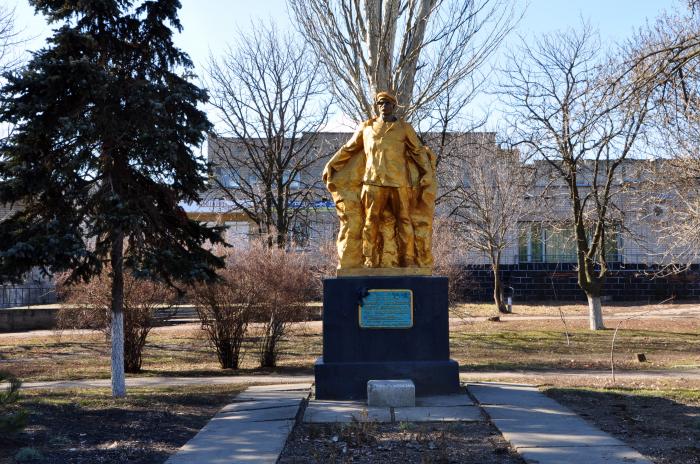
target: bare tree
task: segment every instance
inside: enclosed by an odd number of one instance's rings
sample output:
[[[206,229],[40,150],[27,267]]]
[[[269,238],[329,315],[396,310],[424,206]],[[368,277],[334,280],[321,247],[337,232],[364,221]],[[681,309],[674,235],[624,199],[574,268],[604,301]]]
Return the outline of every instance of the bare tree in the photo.
[[[625,72],[618,72],[619,64],[602,56],[599,38],[585,23],[579,31],[571,30],[544,36],[531,45],[526,44],[510,57],[501,88],[503,99],[510,106],[515,138],[527,156],[546,160],[554,180],[567,191],[566,206],[569,210],[567,222],[575,241],[578,282],[588,299],[590,328],[595,330],[604,328],[600,298],[608,267],[605,251],[617,222],[614,199],[618,192],[619,178],[616,173],[644,133],[644,122],[651,105],[649,86],[639,86],[638,81]]]
[[[0,5],[0,83],[4,83],[4,74],[10,72],[21,64],[22,60],[22,56],[19,48],[26,40],[22,37],[21,32],[17,27],[15,19],[15,10],[4,5]],[[0,141],[4,141],[9,135],[15,125],[9,124],[3,124],[0,128]],[[5,104],[0,101],[0,105]]]
[[[306,171],[320,158],[316,135],[327,119],[329,102],[323,100],[325,89],[321,82],[317,62],[308,48],[291,35],[281,35],[273,25],[259,23],[254,26],[254,33],[242,34],[223,57],[210,59],[208,70],[212,104],[217,111],[222,129],[217,136],[210,138],[210,152],[214,152],[214,165],[218,172],[213,178],[217,185],[218,194],[231,201],[237,209],[243,211],[257,226],[259,233],[272,237],[270,245],[284,246],[295,223],[303,223],[310,210],[309,204],[321,180],[305,176]]]
[[[645,218],[656,231],[655,242],[647,244],[654,254],[657,263],[663,264],[659,269],[660,273],[679,272],[700,259],[700,154],[698,148],[700,144],[700,19],[697,1],[689,1],[690,13],[664,14],[652,25],[646,27],[628,42],[627,47],[631,58],[627,64],[630,75],[639,82],[654,87],[654,98],[657,103],[649,121],[655,136],[649,141],[659,159],[654,162],[647,162],[640,194],[645,200],[644,208]]]
[[[305,36],[312,46],[326,72],[326,77],[341,109],[348,115],[358,120],[365,119],[372,114],[372,97],[378,91],[394,91],[403,106],[403,115],[410,119],[412,115],[428,111],[431,104],[451,88],[463,84],[462,94],[468,94],[479,83],[478,72],[489,59],[516,21],[515,1],[505,0],[289,0],[289,4]]]
[[[19,65],[21,61],[21,56],[16,47],[25,42],[16,26],[14,9],[0,4],[0,74],[3,74]]]
[[[459,188],[452,192],[449,202],[453,208],[452,215],[458,219],[456,226],[462,241],[470,251],[478,253],[488,257],[494,278],[494,303],[499,312],[507,312],[503,297],[503,289],[500,273],[500,266],[503,253],[517,238],[517,227],[520,220],[526,216],[531,205],[526,196],[532,184],[533,172],[532,168],[521,164],[517,150],[503,150],[492,142],[486,143],[477,150],[471,150],[465,158],[464,178]]]

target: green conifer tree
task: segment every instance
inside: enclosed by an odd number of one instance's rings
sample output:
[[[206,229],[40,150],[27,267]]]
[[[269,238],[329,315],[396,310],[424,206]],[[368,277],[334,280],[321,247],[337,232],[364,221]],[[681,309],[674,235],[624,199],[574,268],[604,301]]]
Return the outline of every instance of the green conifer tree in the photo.
[[[17,405],[19,398],[19,393],[22,382],[10,373],[4,371],[0,371],[0,439],[9,437],[21,431],[26,426],[27,416],[26,410]]]
[[[210,125],[205,114],[196,107],[207,99],[206,92],[190,82],[192,65],[189,57],[172,44],[173,29],[182,29],[176,13],[180,6],[179,0],[30,0],[30,4],[57,26],[46,47],[38,51],[22,70],[5,76],[7,83],[2,90],[0,121],[15,127],[0,149],[0,204],[20,204],[22,209],[0,224],[0,279],[16,281],[33,266],[40,266],[46,273],[70,270],[72,280],[87,279],[99,273],[106,262],[112,263],[112,386],[114,397],[125,396],[123,368],[123,273],[125,268],[139,277],[186,281],[213,278],[222,261],[201,246],[221,241],[219,231],[190,220],[179,205],[181,201],[196,201],[204,185],[205,161],[193,154],[193,148],[201,144]]]

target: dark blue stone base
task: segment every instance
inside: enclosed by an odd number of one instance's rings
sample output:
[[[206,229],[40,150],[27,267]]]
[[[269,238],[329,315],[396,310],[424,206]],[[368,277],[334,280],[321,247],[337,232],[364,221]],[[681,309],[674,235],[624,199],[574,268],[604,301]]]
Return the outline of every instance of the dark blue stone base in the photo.
[[[323,356],[315,362],[315,377],[316,381],[315,394],[317,399],[345,400],[354,399],[367,399],[367,381],[372,380],[399,379],[412,379],[416,387],[416,395],[449,394],[459,392],[459,381],[458,364],[455,360],[439,361],[413,361],[333,363],[324,363]]]
[[[416,386],[416,395],[453,393],[459,390],[458,364],[449,358],[449,321],[447,295],[447,278],[427,276],[402,276],[398,277],[344,277],[324,280],[323,343],[323,355],[315,364],[316,399],[357,399],[366,398],[366,384],[368,380],[395,379],[412,379]],[[368,329],[359,327],[358,306],[364,294],[373,289],[410,289],[413,293],[413,327],[405,329]]]

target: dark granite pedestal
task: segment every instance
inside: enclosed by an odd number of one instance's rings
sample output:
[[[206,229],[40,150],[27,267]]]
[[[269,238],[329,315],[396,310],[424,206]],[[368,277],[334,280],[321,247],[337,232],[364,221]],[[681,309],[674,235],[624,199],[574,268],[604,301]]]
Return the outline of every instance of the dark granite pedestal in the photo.
[[[323,338],[323,356],[315,363],[316,399],[366,399],[366,385],[368,380],[394,379],[413,379],[417,395],[456,393],[459,389],[458,363],[449,358],[449,327],[446,277],[410,276],[395,277],[343,277],[324,280]],[[359,306],[370,290],[412,290],[413,323],[411,328],[364,328],[359,325]]]

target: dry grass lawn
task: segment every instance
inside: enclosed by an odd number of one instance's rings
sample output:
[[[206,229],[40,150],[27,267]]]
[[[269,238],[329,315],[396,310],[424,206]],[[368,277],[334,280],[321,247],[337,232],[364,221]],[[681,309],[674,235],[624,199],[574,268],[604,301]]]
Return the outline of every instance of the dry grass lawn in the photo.
[[[453,317],[451,324],[451,354],[465,370],[484,373],[503,370],[576,369],[608,369],[613,334],[617,321],[610,318],[607,331],[588,331],[586,319],[568,319],[569,344],[563,322],[557,318],[529,320],[527,316],[497,322]],[[109,378],[109,345],[101,333],[57,333],[46,336],[6,335],[0,337],[0,369],[8,370],[26,381],[98,378]],[[655,369],[679,369],[700,367],[700,319],[633,319],[624,321],[617,335],[615,346],[616,367],[650,372]],[[221,370],[203,331],[195,324],[155,328],[149,336],[144,353],[142,376],[186,376],[233,375],[259,372],[253,340],[247,340],[241,370]],[[322,351],[321,325],[318,321],[293,325],[282,344],[277,372],[312,372],[313,363]],[[616,307],[605,310],[611,314],[631,311],[630,307]],[[567,314],[585,313],[585,306],[567,308]],[[645,353],[648,362],[641,363],[636,360],[636,353]],[[538,305],[524,311],[531,315],[542,311]],[[488,305],[472,305],[483,310]]]

